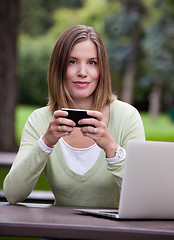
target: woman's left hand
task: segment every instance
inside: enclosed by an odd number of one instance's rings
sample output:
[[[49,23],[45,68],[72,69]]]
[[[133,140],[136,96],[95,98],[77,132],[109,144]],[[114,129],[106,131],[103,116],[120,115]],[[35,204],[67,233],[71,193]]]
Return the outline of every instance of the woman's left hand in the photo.
[[[103,117],[101,112],[95,111],[88,111],[87,114],[95,118],[89,118],[83,119],[78,122],[81,125],[94,125],[92,126],[87,126],[81,127],[81,131],[84,136],[91,138],[97,143],[97,145],[105,151],[106,155],[108,158],[112,158],[115,156],[115,152],[118,147],[118,145],[112,137],[109,132],[106,124],[103,120]]]

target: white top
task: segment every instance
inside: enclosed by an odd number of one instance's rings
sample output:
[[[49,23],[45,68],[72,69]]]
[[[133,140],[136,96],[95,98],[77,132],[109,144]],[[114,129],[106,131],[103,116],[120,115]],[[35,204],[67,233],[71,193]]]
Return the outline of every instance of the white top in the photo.
[[[68,145],[63,139],[64,138],[60,138],[59,142],[60,142],[61,149],[65,160],[69,168],[74,172],[78,174],[82,175],[89,171],[95,163],[97,160],[101,151],[101,150],[96,143],[93,145],[87,148],[74,148]]]
[[[96,143],[88,148],[74,148],[68,145],[63,139],[64,138],[60,138],[59,140],[62,152],[65,160],[69,168],[74,172],[78,174],[82,175],[90,170],[98,158],[101,151],[101,150]],[[42,137],[42,135],[38,141],[38,142],[40,146],[45,152],[50,153],[54,150],[55,146],[52,148],[49,147],[43,142]],[[119,160],[115,158],[117,157],[111,158],[106,158],[106,156],[105,155],[105,159],[108,164],[113,164],[119,162],[124,159]],[[69,156],[71,156],[71,160],[70,160]]]

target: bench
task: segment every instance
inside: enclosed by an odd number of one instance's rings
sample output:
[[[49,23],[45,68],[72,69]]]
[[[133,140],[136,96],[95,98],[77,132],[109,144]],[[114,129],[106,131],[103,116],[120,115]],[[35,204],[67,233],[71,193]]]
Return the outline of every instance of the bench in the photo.
[[[16,153],[14,152],[0,152],[0,168],[10,168],[16,156]]]

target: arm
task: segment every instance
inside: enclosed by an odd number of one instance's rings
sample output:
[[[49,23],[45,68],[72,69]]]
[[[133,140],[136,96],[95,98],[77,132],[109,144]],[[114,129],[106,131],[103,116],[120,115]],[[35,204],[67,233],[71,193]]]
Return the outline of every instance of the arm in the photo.
[[[145,136],[144,129],[141,117],[138,111],[134,108],[131,109],[125,114],[124,118],[120,119],[120,122],[117,122],[117,123],[119,127],[118,129],[116,126],[115,131],[119,131],[119,136],[117,136],[118,141],[119,145],[125,149],[126,149],[127,142],[130,140],[145,140]],[[111,171],[114,176],[116,181],[120,188],[121,186],[123,176],[124,166],[124,164],[125,160],[123,160],[119,162],[114,164],[108,164],[108,170]]]
[[[14,204],[25,199],[29,195],[33,189],[35,185],[49,158],[49,153],[44,152],[40,147],[38,143],[38,138],[39,140],[40,135],[37,116],[36,116],[35,111],[29,118],[26,123],[23,131],[20,148],[12,167],[9,172],[4,181],[4,193],[7,199],[10,203]]]
[[[4,181],[4,193],[6,197],[9,202],[14,204],[25,199],[29,195],[33,189],[41,173],[44,169],[50,156],[51,152],[45,152],[40,146],[38,142],[39,138],[43,136],[42,140],[46,140],[44,142],[47,146],[52,148],[58,141],[60,138],[62,136],[70,134],[75,124],[74,122],[62,117],[67,115],[67,113],[59,110],[54,112],[53,117],[51,112],[46,107],[41,109],[33,112],[28,119],[24,127],[21,140],[19,151],[14,162],[10,171],[6,177]],[[67,126],[61,126],[62,130],[65,129],[65,131],[58,131],[58,127],[62,124],[67,124]]]

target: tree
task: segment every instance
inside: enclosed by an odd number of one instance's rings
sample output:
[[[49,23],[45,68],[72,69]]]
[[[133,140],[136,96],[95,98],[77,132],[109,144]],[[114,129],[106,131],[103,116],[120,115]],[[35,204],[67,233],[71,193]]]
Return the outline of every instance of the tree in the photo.
[[[142,31],[141,22],[143,17],[145,13],[145,9],[141,1],[133,0],[124,0],[120,1],[121,7],[120,12],[109,16],[105,21],[105,29],[108,36],[108,53],[109,51],[111,70],[112,73],[121,71],[120,78],[124,80],[122,80],[122,90],[121,99],[124,101],[133,104],[133,95],[134,83],[136,72],[136,67],[140,52],[140,41],[143,35]]]
[[[0,0],[0,30],[1,34],[0,41],[0,151],[12,151],[17,150],[17,147],[15,139],[14,128],[15,116],[16,94],[16,48],[17,30],[18,14],[19,4],[18,0]]]
[[[82,6],[82,0],[48,0],[50,1],[42,0],[29,0],[31,1],[25,0],[21,0],[20,3],[20,18],[19,27],[20,33],[25,34],[32,36],[44,35],[46,32],[54,23],[53,15],[55,10],[63,7],[74,8],[78,8]]]
[[[102,36],[102,38],[105,38],[104,33],[103,21],[107,15],[113,13],[117,7],[117,4],[112,4],[112,5],[108,3],[108,0],[94,0],[96,1],[90,0],[85,0],[87,1],[83,1],[83,5],[81,8],[73,9],[68,7],[64,7],[56,10],[53,17],[54,17],[54,25],[50,29],[49,34],[56,40],[58,37],[64,30],[73,25],[80,24],[88,25],[94,27]]]
[[[159,0],[155,0],[149,11],[150,14],[155,16],[152,12],[155,8],[156,14],[156,18],[151,19],[147,19],[146,26],[145,37],[142,43],[144,50],[146,54],[146,63],[148,70],[144,77],[144,81],[146,81],[151,87],[151,92],[149,96],[149,111],[153,120],[155,121],[157,117],[161,107],[162,94],[167,90],[167,94],[170,95],[174,89],[174,56],[173,58],[174,46],[173,44],[174,38],[173,26],[174,22],[174,12],[173,10],[174,6],[174,2],[169,0],[163,1]]]
[[[18,39],[19,46],[18,51],[18,69],[17,67],[18,75],[18,94],[19,92],[18,101],[19,103],[32,105],[39,106],[44,106],[47,104],[48,100],[47,74],[49,61],[53,46],[54,42],[50,37],[46,35],[33,38],[25,35],[20,35]]]

